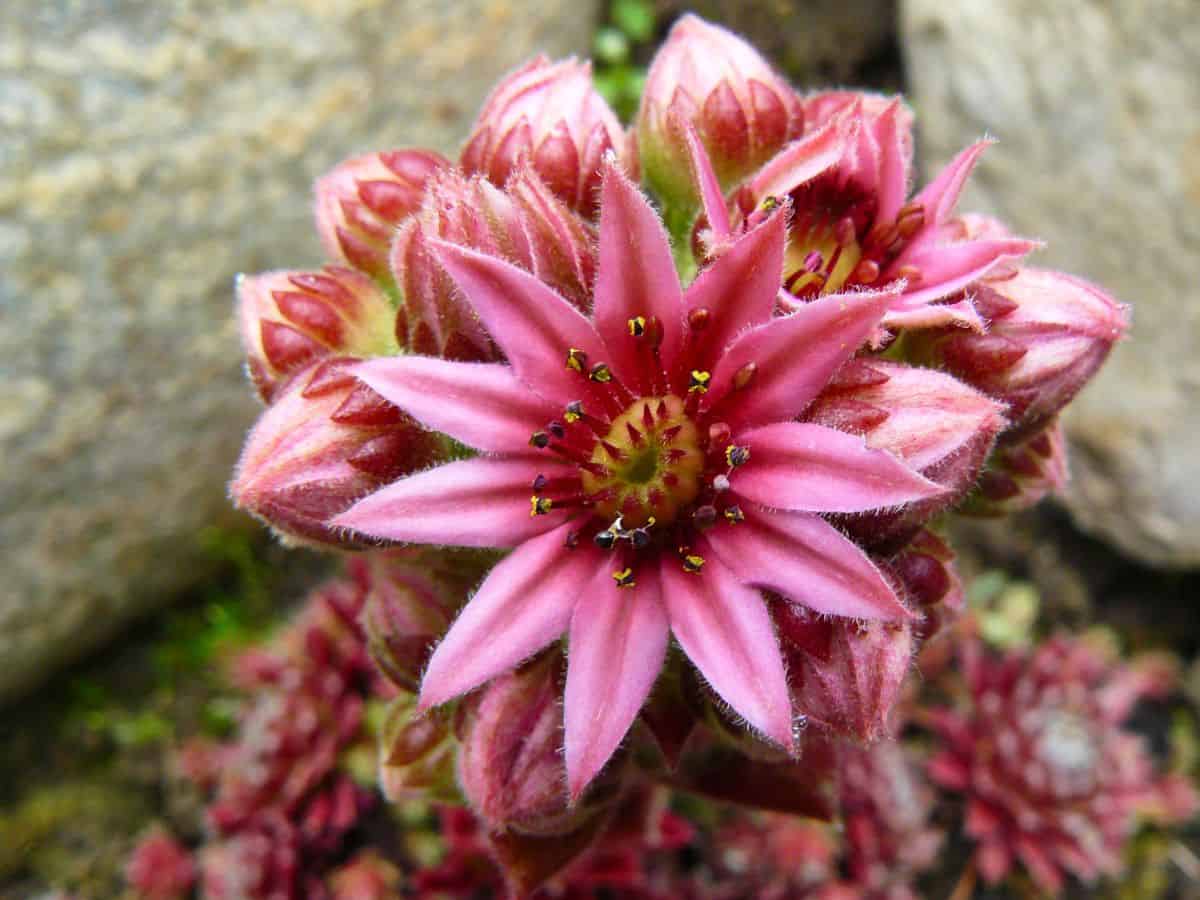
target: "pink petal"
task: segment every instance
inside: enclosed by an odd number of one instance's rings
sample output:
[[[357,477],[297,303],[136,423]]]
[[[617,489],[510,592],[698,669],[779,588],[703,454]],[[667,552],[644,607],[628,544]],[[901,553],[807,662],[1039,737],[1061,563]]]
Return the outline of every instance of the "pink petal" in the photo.
[[[685,573],[677,560],[666,561],[661,569],[663,593],[672,631],[682,648],[714,690],[755,728],[789,751],[794,747],[791,704],[779,643],[761,593],[740,583],[724,565],[710,554],[700,574]],[[697,546],[697,552],[706,553],[704,546]]]
[[[841,158],[844,150],[842,130],[837,120],[832,120],[817,130],[799,140],[790,143],[762,167],[749,184],[754,197],[760,200],[770,197],[781,198],[836,165]]]
[[[556,414],[557,409],[534,394],[518,380],[507,365],[455,362],[429,357],[407,356],[374,359],[354,366],[353,374],[386,399],[406,411],[427,428],[444,433],[476,449],[497,452],[525,448],[531,434],[545,426]]]
[[[984,321],[970,300],[965,299],[950,303],[928,303],[911,309],[891,310],[882,319],[882,327],[889,330],[935,328],[950,326],[967,328],[973,331],[982,332],[986,329]]]
[[[1037,242],[1019,239],[995,239],[946,244],[920,241],[896,259],[885,278],[901,266],[915,266],[922,274],[918,282],[910,285],[894,308],[898,311],[912,309],[919,305],[951,295],[963,289],[984,275],[997,264],[1026,255],[1040,246]]]
[[[637,573],[638,581],[634,588],[618,588],[604,567],[579,596],[570,625],[567,681],[565,691],[565,750],[569,795],[575,801],[614,753],[644,703],[664,662],[669,632],[668,618],[661,602],[657,572],[648,566]]]
[[[707,537],[721,559],[742,582],[775,591],[818,612],[847,617],[893,620],[911,619],[912,615],[900,602],[892,589],[863,551],[820,517],[811,514],[776,512],[755,508],[744,510],[747,519],[736,525],[720,525],[709,532]]]
[[[741,334],[719,359],[712,377],[712,388],[705,398],[710,409],[723,404],[723,417],[732,426],[774,422],[796,417],[824,387],[838,368],[858,350],[874,330],[896,295],[893,291],[828,295],[798,307],[796,311]],[[734,375],[753,364],[755,373],[748,386],[731,394]]]
[[[685,293],[683,302],[687,312],[703,309],[708,311],[708,323],[702,330],[691,334],[687,361],[689,367],[710,369],[732,341],[745,329],[767,322],[771,319],[779,292],[786,238],[786,208],[782,206],[761,224],[736,239],[701,272]],[[686,385],[687,371],[678,374]]]
[[[572,476],[575,468],[528,458],[476,458],[446,464],[400,480],[369,495],[330,522],[333,527],[352,529],[368,536],[403,542],[494,548],[513,547],[564,522],[568,511],[554,510],[544,515],[530,516],[531,483],[537,474],[544,473],[548,478]]]
[[[658,354],[668,367],[677,356],[682,330],[681,290],[668,237],[658,216],[641,193],[618,168],[614,160],[605,163],[601,204],[598,272],[594,305],[595,325],[609,349],[610,363],[625,382],[636,392],[652,392],[654,382],[649,375],[660,366],[653,361],[646,342],[630,336],[629,322],[633,317],[658,318],[663,328],[663,341]]]
[[[728,240],[731,235],[731,225],[727,205],[709,155],[690,120],[679,120],[685,139],[694,178],[702,203],[703,211],[716,243],[721,244]]]
[[[981,155],[994,141],[985,138],[964,149],[923,189],[913,199],[913,203],[923,205],[925,212],[925,222],[936,226],[946,221],[952,213],[966,181]]]
[[[890,103],[879,116],[876,125],[880,148],[880,155],[877,221],[890,223],[903,205],[909,189],[909,162],[906,155],[905,134],[898,119],[903,111],[902,101],[898,98]]]
[[[446,702],[511,669],[563,633],[567,628],[580,586],[590,581],[603,558],[598,551],[586,546],[567,551],[565,544],[569,524],[525,542],[494,567],[481,586],[459,615],[431,657],[422,682],[419,706],[423,709]]]
[[[751,456],[747,464],[732,475],[732,487],[738,494],[767,507],[804,511],[853,513],[899,506],[943,493],[942,487],[924,477],[887,451],[867,448],[862,437],[812,423],[781,422],[738,434],[737,442],[749,448]]]
[[[564,405],[574,400],[596,400],[595,389],[586,377],[566,367],[567,352],[573,348],[584,351],[592,364],[607,360],[604,345],[591,323],[572,305],[532,275],[500,259],[439,240],[428,242],[441,263],[463,292],[495,341],[504,352],[518,378],[547,400]]]

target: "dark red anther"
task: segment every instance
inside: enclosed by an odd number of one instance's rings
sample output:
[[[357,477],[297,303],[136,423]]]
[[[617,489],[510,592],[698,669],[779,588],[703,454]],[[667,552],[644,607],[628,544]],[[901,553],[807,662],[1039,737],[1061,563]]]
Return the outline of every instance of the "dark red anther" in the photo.
[[[850,281],[861,284],[871,284],[878,280],[880,273],[880,268],[877,262],[867,259],[859,262],[851,274]]]
[[[716,422],[709,426],[709,435],[710,446],[717,448],[723,448],[729,441],[731,437],[731,428],[726,422]]]
[[[834,237],[839,247],[849,246],[857,239],[857,231],[853,219],[847,216],[839,220],[834,227]]]
[[[545,475],[539,473],[533,481],[531,487],[534,492],[540,492],[545,488],[548,481]]]
[[[547,430],[555,439],[562,440],[565,436],[565,428],[562,422],[556,421],[551,421],[547,426]]]
[[[735,374],[732,382],[734,390],[742,390],[750,386],[755,379],[757,371],[757,365],[753,362],[749,362],[738,370]]]
[[[643,337],[646,343],[652,350],[657,351],[660,347],[663,341],[665,332],[661,321],[657,316],[652,316],[646,321]]]
[[[706,504],[697,508],[693,514],[692,518],[694,526],[700,529],[706,529],[711,527],[716,523],[717,513],[716,508],[710,504]]]
[[[695,331],[702,331],[708,326],[711,320],[711,313],[709,309],[704,307],[698,307],[689,311],[687,318],[688,327]]]

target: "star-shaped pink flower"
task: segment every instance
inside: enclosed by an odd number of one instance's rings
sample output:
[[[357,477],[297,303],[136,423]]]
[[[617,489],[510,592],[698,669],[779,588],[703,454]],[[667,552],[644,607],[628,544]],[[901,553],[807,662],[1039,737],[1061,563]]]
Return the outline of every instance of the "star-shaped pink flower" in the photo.
[[[421,688],[421,706],[438,705],[476,688],[567,633],[569,645],[565,706],[565,747],[569,794],[577,798],[616,750],[652,688],[672,635],[714,690],[754,729],[783,748],[793,748],[792,710],[781,652],[761,590],[770,590],[822,614],[900,620],[910,615],[868,556],[820,515],[895,508],[943,490],[888,452],[868,448],[860,436],[795,419],[879,325],[893,297],[884,291],[824,296],[785,316],[774,316],[786,238],[784,209],[745,231],[683,291],[662,224],[644,197],[610,161],[602,184],[598,274],[591,318],[532,275],[498,258],[432,239],[431,246],[507,359],[507,364],[467,363],[413,356],[372,360],[356,367],[358,378],[419,421],[481,453],[405,478],[366,497],[332,522],[362,534],[406,542],[514,549],[487,577],[431,657]]]

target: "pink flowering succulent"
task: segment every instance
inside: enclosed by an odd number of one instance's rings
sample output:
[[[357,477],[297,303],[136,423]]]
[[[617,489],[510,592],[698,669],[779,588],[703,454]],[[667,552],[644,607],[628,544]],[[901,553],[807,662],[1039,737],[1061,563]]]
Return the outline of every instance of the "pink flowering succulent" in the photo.
[[[1013,651],[1003,657],[990,654],[979,642],[969,641],[960,650],[963,681],[956,707],[927,710],[923,715],[942,743],[929,762],[930,777],[948,791],[961,795],[966,804],[964,830],[976,843],[975,863],[985,882],[996,883],[1020,864],[1044,891],[1057,895],[1072,875],[1088,884],[1121,871],[1124,851],[1140,813],[1174,809],[1189,814],[1195,809],[1195,789],[1183,788],[1192,799],[1179,800],[1180,782],[1158,772],[1142,738],[1123,726],[1138,699],[1169,692],[1174,680],[1172,668],[1155,656],[1122,665],[1102,644],[1065,636],[1050,639],[1031,651]]]
[[[661,223],[641,194],[613,164],[603,182],[598,276],[591,319],[530,274],[502,260],[443,242],[431,243],[508,360],[508,365],[458,363],[414,356],[365,362],[354,370],[361,380],[422,423],[486,454],[407,477],[369,496],[333,520],[333,525],[387,540],[516,549],[494,569],[433,654],[422,684],[421,705],[444,703],[497,676],[569,629],[571,646],[565,696],[565,742],[569,792],[579,795],[616,749],[655,681],[671,632],[716,691],[756,730],[783,748],[793,747],[792,712],[779,646],[759,589],[771,589],[824,614],[898,620],[912,616],[869,558],[817,513],[858,513],[925,500],[944,491],[896,457],[836,428],[793,421],[876,327],[892,299],[885,292],[836,295],[773,319],[785,235],[783,210],[744,234],[683,292]]]

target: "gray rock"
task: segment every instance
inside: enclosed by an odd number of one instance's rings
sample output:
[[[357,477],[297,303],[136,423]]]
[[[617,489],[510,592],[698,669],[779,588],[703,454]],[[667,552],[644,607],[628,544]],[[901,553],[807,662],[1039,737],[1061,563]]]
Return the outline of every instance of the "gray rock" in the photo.
[[[1078,522],[1144,562],[1179,567],[1200,565],[1200,281],[1200,119],[1200,20],[1194,0],[1099,3],[1088,0],[996,0],[950,3],[939,0],[904,0],[901,26],[928,174],[966,143],[986,132],[1001,139],[986,155],[961,206],[999,214],[1019,232],[1049,241],[1037,263],[1076,272],[1101,284],[1134,307],[1133,336],[1118,348],[1097,381],[1078,398],[1067,420],[1072,443],[1074,480],[1068,504]]]
[[[344,156],[413,143],[451,150],[463,137],[491,82],[538,49],[557,55],[587,50],[595,3],[552,0],[533,7],[494,1],[275,0],[266,3],[115,0],[10,0],[0,6],[0,460],[0,568],[0,699],[11,695],[112,633],[121,622],[199,577],[204,562],[195,535],[204,524],[235,522],[223,493],[239,444],[257,409],[241,371],[230,296],[234,272],[319,264],[320,256],[310,220],[311,180]]]

